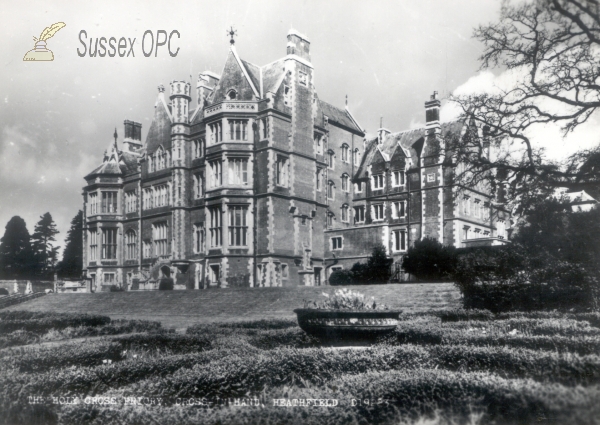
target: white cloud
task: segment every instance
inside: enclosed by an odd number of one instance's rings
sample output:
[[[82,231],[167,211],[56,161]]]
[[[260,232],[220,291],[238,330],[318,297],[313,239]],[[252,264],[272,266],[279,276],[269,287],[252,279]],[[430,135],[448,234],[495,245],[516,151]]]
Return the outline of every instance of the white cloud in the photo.
[[[565,136],[559,124],[549,124],[532,126],[526,134],[532,141],[534,147],[544,148],[548,159],[558,161],[563,160],[578,150],[591,148],[599,144],[600,117],[597,112],[585,124],[581,125],[574,131]],[[496,75],[489,71],[484,71],[470,78],[454,90],[453,95],[468,95],[482,93],[494,94],[502,90],[509,90],[525,75],[525,71],[521,69],[509,70]],[[456,119],[462,111],[458,105],[452,102],[447,102],[442,105],[441,114],[442,121],[447,122]],[[548,100],[540,101],[540,106],[556,113],[563,113],[569,111],[565,105]]]

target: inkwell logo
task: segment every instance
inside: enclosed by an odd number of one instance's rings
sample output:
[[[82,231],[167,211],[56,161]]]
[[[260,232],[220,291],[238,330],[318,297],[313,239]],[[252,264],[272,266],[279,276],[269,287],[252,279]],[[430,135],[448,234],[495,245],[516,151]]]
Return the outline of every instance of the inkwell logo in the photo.
[[[42,32],[39,38],[33,37],[35,44],[35,48],[27,52],[22,61],[53,61],[54,57],[53,52],[46,47],[46,41],[52,37],[61,29],[67,25],[61,21],[50,26],[45,28]]]

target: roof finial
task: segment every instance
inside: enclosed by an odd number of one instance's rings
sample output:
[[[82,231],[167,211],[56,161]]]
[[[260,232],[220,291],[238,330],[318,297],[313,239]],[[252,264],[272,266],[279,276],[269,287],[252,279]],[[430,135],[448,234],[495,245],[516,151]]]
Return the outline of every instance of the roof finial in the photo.
[[[158,87],[158,92],[160,93],[164,93],[165,89],[164,85],[160,84]]]
[[[348,104],[348,96],[346,93],[345,100],[345,105],[347,108]]]
[[[118,134],[117,132],[117,128],[115,127],[114,135],[113,136],[115,140],[115,146],[117,143]]]
[[[437,99],[438,91],[434,91],[432,95],[431,96],[431,100],[435,100]]]
[[[381,115],[380,120],[380,128],[383,128],[383,118]]]
[[[233,46],[235,43],[234,36],[238,35],[237,34],[237,30],[233,29],[232,25],[228,31],[227,29],[227,36],[231,37],[230,38],[230,44]]]

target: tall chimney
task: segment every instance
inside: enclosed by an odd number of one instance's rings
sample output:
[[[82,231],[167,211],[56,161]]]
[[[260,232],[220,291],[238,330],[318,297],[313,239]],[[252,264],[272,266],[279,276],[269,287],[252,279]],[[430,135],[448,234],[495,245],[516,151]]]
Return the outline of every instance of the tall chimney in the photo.
[[[124,120],[124,146],[126,150],[131,152],[135,152],[142,148],[141,134],[141,130],[142,124],[140,123],[128,120]]]
[[[430,100],[425,102],[426,118],[426,128],[427,134],[440,134],[440,109],[441,103],[437,96],[437,91],[433,91],[435,92],[430,96]]]
[[[295,55],[300,57],[310,62],[310,42],[306,36],[294,29],[290,29],[287,36],[288,43],[287,44],[287,55]]]

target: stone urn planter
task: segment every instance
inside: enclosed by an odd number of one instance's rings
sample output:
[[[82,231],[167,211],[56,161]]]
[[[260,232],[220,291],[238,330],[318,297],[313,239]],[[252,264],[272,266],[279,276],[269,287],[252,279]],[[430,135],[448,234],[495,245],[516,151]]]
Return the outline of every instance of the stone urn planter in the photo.
[[[350,340],[375,339],[380,336],[393,332],[398,324],[400,311],[383,310],[359,311],[327,310],[307,308],[295,309],[299,325],[305,332],[320,339],[333,340]]]
[[[345,341],[356,340],[375,339],[380,336],[393,332],[398,324],[400,311],[389,310],[385,305],[377,304],[373,297],[369,300],[365,300],[365,296],[361,293],[346,289],[341,289],[332,294],[323,293],[325,300],[320,302],[304,301],[304,308],[294,310],[297,316],[299,326],[308,334],[325,340],[340,340]]]

